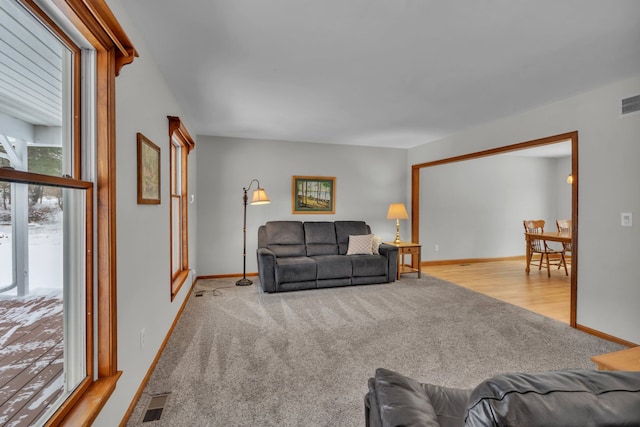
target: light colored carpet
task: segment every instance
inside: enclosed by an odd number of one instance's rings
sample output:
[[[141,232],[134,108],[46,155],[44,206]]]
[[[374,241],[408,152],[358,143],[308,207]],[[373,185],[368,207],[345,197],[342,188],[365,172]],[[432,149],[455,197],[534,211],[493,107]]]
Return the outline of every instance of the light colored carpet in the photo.
[[[133,426],[364,426],[363,398],[367,390],[367,381],[378,367],[390,368],[420,381],[455,387],[471,388],[487,377],[502,372],[556,370],[574,368],[595,369],[589,356],[619,350],[623,347],[571,328],[567,325],[424,274],[422,279],[408,277],[392,284],[313,290],[274,294],[261,293],[258,282],[249,287],[236,287],[232,279],[199,281],[174,332],[127,425]],[[142,424],[142,418],[152,395],[171,392],[161,420]],[[202,296],[195,297],[197,290],[204,291]]]

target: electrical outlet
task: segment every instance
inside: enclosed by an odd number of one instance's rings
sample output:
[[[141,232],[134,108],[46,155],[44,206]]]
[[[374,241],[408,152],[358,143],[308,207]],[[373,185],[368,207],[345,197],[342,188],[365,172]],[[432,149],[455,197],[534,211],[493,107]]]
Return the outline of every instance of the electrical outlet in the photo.
[[[439,251],[439,246],[440,245],[436,244],[434,246],[434,251],[437,252]]]
[[[628,227],[632,226],[632,213],[628,212],[626,213],[621,213],[621,226],[625,226]]]
[[[144,351],[145,341],[145,328],[142,328],[140,331],[140,350],[143,351]]]

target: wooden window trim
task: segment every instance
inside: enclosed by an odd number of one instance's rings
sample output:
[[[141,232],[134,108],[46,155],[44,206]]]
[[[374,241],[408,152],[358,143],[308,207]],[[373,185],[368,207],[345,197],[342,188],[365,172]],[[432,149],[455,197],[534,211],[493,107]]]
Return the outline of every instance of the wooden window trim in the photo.
[[[97,319],[97,371],[88,368],[89,376],[49,420],[46,425],[82,426],[91,424],[96,418],[115,388],[116,383],[121,374],[117,369],[116,260],[116,201],[115,146],[116,142],[115,121],[115,79],[124,65],[131,63],[138,55],[131,42],[104,0],[53,0],[54,4],[96,50],[96,82],[97,86],[96,129],[97,172],[95,184],[97,188],[97,240],[96,245],[98,306],[97,311],[89,309],[87,313],[88,338],[87,353],[92,366],[95,344],[93,335],[94,319]],[[39,9],[32,0],[19,0],[33,13],[60,36],[63,41],[71,42],[51,19]],[[80,175],[79,145],[75,145],[73,173],[77,179]],[[76,136],[80,134],[80,114],[74,110],[73,131]],[[74,83],[74,105],[80,105],[80,82]],[[87,255],[92,265],[95,254],[91,253]],[[93,245],[93,233],[89,232],[88,239]],[[79,70],[79,54],[74,66]],[[93,295],[90,289],[91,301],[90,309],[93,303]],[[86,272],[92,277],[92,267]],[[89,203],[93,206],[93,195]],[[90,188],[87,193],[93,194]]]
[[[182,146],[186,146],[189,152],[195,148],[195,143],[186,128],[178,116],[168,116],[169,124],[169,133],[170,139],[177,138],[180,142]]]
[[[171,301],[174,300],[188,276],[189,270],[188,245],[188,155],[195,147],[195,143],[179,117],[173,116],[168,116],[169,126],[170,158],[171,181],[170,186],[171,197],[174,197],[175,185],[174,179],[175,171],[173,167],[175,161],[179,161],[181,165],[180,195],[181,201],[181,228],[182,232],[181,241],[181,249],[182,257],[180,270],[176,273],[171,272]],[[173,237],[172,233],[173,209],[170,205],[170,262],[173,269]],[[173,146],[174,139],[180,146],[180,159],[175,159],[175,155],[176,151]]]

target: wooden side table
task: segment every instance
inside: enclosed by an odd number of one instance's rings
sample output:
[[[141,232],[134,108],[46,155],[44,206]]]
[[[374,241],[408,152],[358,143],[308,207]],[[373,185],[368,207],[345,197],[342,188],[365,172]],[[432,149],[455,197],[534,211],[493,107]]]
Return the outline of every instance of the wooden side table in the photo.
[[[616,370],[625,371],[640,371],[640,346],[614,352],[590,357],[596,364],[599,370],[608,370],[612,371]]]
[[[397,279],[399,280],[401,274],[406,273],[417,272],[420,279],[421,275],[421,245],[417,243],[407,242],[401,242],[397,243],[393,242],[384,242],[384,243],[397,247],[399,251],[398,254],[398,266]],[[412,255],[412,262],[413,266],[417,257],[417,268],[415,268],[411,265],[406,265],[404,262],[405,255]]]

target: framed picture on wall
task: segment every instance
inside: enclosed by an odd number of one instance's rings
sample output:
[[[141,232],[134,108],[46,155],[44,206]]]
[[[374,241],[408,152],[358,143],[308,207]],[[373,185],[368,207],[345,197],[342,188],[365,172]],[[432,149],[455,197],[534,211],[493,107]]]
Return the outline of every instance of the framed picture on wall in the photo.
[[[161,200],[160,193],[160,148],[140,133],[137,133],[137,190],[138,204],[160,204]]]
[[[335,214],[336,177],[302,176],[292,176],[292,214]]]

